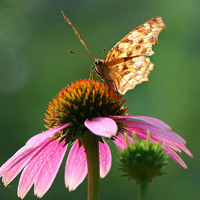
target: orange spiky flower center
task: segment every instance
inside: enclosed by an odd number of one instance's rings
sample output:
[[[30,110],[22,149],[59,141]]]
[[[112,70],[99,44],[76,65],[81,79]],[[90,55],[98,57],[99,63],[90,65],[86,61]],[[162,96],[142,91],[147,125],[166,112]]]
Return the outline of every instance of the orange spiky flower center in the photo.
[[[68,140],[72,141],[78,132],[84,133],[87,129],[84,125],[85,120],[87,119],[91,120],[92,118],[99,117],[107,117],[111,115],[124,115],[128,108],[123,107],[126,100],[122,101],[122,96],[118,93],[98,81],[92,80],[88,80],[84,79],[71,84],[71,86],[68,85],[59,92],[57,96],[53,98],[52,102],[49,103],[47,111],[48,114],[45,114],[45,120],[48,125],[45,125],[48,129],[64,124],[70,123],[70,125],[64,130],[63,135],[68,135]],[[120,126],[117,127],[120,129]]]

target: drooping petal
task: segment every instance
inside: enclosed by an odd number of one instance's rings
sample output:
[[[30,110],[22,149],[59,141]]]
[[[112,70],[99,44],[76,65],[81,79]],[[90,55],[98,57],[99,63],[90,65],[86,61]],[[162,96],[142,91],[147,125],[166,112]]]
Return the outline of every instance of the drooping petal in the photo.
[[[5,163],[4,164],[0,169],[0,177],[3,176],[3,181],[6,187],[17,175],[24,167],[32,158],[42,147],[47,143],[45,143],[40,146],[40,147],[28,149],[27,150],[26,146],[25,146],[20,149]]]
[[[48,142],[41,146],[41,147],[33,157],[32,155],[32,158],[26,166],[23,171],[20,177],[18,188],[18,197],[22,198],[22,200],[30,189],[34,182],[34,180],[43,162],[40,157],[43,157],[43,153],[45,154],[47,150],[51,149],[52,139]]]
[[[164,122],[159,119],[151,117],[145,116],[109,116],[113,119],[134,119],[144,121],[157,127],[167,131],[171,130],[171,127]]]
[[[159,137],[161,140],[162,141],[166,143],[166,145],[171,146],[169,147],[175,150],[175,151],[179,151],[180,153],[180,149],[184,151],[186,153],[191,157],[193,157],[191,152],[185,147],[185,145],[180,142],[176,142],[178,141],[171,139],[166,138],[168,137],[161,136],[166,134],[157,134],[153,132],[150,131],[151,136],[152,138],[156,138],[156,142],[157,141]],[[147,137],[147,133],[146,135],[147,130],[140,128],[139,128],[135,126],[131,126],[131,128],[126,128],[126,130],[128,134],[132,134],[132,132],[135,132],[137,136],[138,137],[142,139],[146,139]],[[161,131],[162,133],[162,130]]]
[[[122,134],[118,134],[118,136],[114,137],[114,138],[113,142],[123,151],[127,146],[125,138],[126,137]],[[130,144],[134,142],[132,138],[128,136],[127,135]]]
[[[0,177],[3,176],[3,181],[6,187],[9,183],[10,183],[25,166],[30,160],[40,149],[44,144],[49,142],[49,141],[53,139],[49,137],[52,135],[61,130],[67,126],[69,125],[67,124],[65,124],[60,126],[44,132],[35,136],[28,140],[28,141],[25,146],[24,146],[20,149],[5,163],[1,166],[0,171]]]
[[[87,174],[87,163],[85,151],[84,147],[82,145],[79,149],[79,144],[77,140],[72,147],[70,151],[66,162],[65,171],[65,184],[69,189],[69,191],[72,191],[76,189],[79,185],[85,178]]]
[[[34,148],[38,146],[51,136],[60,131],[61,130],[62,130],[68,126],[69,126],[70,123],[66,124],[63,124],[61,125],[46,131],[36,135],[29,139],[26,143],[26,148]]]
[[[186,169],[187,167],[183,160],[180,158],[176,152],[181,152],[181,150],[182,150],[190,156],[193,157],[191,152],[183,145],[175,141],[169,139],[162,136],[158,137],[153,135],[151,135],[150,140],[156,143],[158,143],[160,139],[161,141],[161,145],[165,144],[165,152],[168,153],[169,157],[170,157],[179,164]],[[132,134],[132,132],[135,132],[136,136],[139,138],[146,140],[147,138],[146,130],[139,129],[135,128],[126,128],[126,130],[128,134]]]
[[[187,169],[188,168],[184,161],[180,158],[180,156],[169,147],[165,147],[165,152],[169,154],[167,155],[171,158],[185,169]]]
[[[36,177],[34,182],[35,186],[34,191],[35,195],[36,195],[41,198],[47,191],[49,189],[53,182],[56,176],[61,164],[67,148],[67,146],[64,141],[60,143],[58,142],[60,141],[56,140],[52,142],[53,147],[54,145],[53,149],[45,154],[43,152],[43,159],[41,155],[40,161],[43,161],[42,166],[39,171]]]
[[[152,134],[159,136],[164,136],[162,137],[168,138],[174,141],[176,141],[184,145],[186,144],[186,141],[180,136],[174,132],[170,130],[167,131],[159,128],[151,124],[150,124],[143,122],[136,121],[124,120],[120,120],[118,121],[124,123],[127,127],[131,127],[137,129],[149,130]]]
[[[14,162],[14,166],[16,164],[25,157],[27,157],[25,156],[31,152],[33,151],[31,150],[27,150],[24,146],[18,150],[14,155],[1,166],[0,171],[0,177],[4,175],[3,174],[7,172],[10,168],[12,168]]]
[[[116,122],[113,119],[105,117],[95,117],[97,118],[93,118],[91,121],[88,119],[86,119],[85,123],[84,121],[84,125],[93,133],[98,136],[109,138],[116,135],[118,130]]]
[[[52,167],[50,162],[49,164],[48,161],[49,157],[54,155],[56,149],[58,149],[59,153],[59,155],[55,155],[55,157],[53,160],[57,168],[58,167],[59,169],[59,165],[55,162],[61,157],[58,156],[62,156],[62,152],[65,153],[67,147],[63,147],[64,144],[62,144],[58,145],[58,141],[52,141],[55,139],[51,138],[51,140],[45,143],[41,147],[37,152],[32,158],[26,166],[21,175],[18,188],[18,196],[22,198],[24,198],[24,197],[30,189],[32,185],[36,179],[39,173],[41,172],[47,162],[48,167]],[[54,173],[50,174],[51,171],[47,169],[47,171],[46,171],[49,175],[49,176],[53,174]],[[45,177],[44,178],[47,182],[48,180],[48,184],[52,183]],[[59,146],[63,148],[60,150],[59,151]],[[40,176],[41,180],[43,179],[43,176]],[[56,173],[56,170],[53,172]],[[41,186],[41,190],[43,189]],[[51,168],[52,170],[54,169],[52,168]],[[44,172],[43,175],[45,174]]]
[[[15,156],[12,157],[4,164],[0,170],[0,176],[4,176],[3,177],[2,181],[6,187],[18,174],[24,167],[26,165],[36,152],[31,149],[32,150],[26,150],[25,146],[20,149],[21,152],[22,153],[17,156],[13,155]],[[15,157],[15,159],[12,158]]]
[[[100,169],[100,178],[104,178],[108,173],[110,171],[111,165],[112,160],[111,153],[110,149],[108,145],[104,140],[103,142],[105,143],[99,142],[99,153]]]

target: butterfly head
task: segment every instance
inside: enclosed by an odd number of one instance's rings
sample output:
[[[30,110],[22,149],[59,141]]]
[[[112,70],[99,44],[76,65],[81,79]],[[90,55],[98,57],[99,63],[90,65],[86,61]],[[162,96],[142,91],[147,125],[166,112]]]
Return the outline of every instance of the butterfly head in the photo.
[[[95,59],[94,62],[96,75],[97,74],[101,79],[103,75],[103,72],[104,60],[99,59]]]
[[[103,60],[99,59],[95,59],[94,62],[95,66],[99,66],[103,64],[105,62]]]

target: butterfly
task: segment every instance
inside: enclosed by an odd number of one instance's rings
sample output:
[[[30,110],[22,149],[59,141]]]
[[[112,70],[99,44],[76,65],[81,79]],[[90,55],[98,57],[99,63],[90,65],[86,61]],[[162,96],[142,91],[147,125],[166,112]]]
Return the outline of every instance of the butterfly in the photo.
[[[134,89],[136,85],[144,81],[148,81],[148,76],[151,70],[153,70],[154,64],[150,62],[149,56],[153,55],[154,53],[152,50],[152,45],[157,45],[158,41],[157,38],[160,32],[166,27],[161,17],[156,17],[149,20],[135,29],[129,33],[122,39],[109,51],[104,60],[95,58],[85,42],[69,19],[66,16],[62,10],[63,16],[65,21],[69,23],[72,27],[82,43],[90,54],[94,62],[93,68],[96,73],[109,87],[114,89],[120,93],[124,95],[129,89]],[[75,53],[70,51],[68,52]]]

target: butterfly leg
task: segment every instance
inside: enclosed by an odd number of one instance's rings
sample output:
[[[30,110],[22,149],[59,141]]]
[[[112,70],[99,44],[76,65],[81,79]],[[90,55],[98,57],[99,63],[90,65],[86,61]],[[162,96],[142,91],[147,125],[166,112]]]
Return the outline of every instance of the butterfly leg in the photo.
[[[92,65],[90,72],[89,80],[93,80],[93,73],[95,69],[94,65],[93,67]]]
[[[99,76],[97,76],[98,81],[100,81]]]

